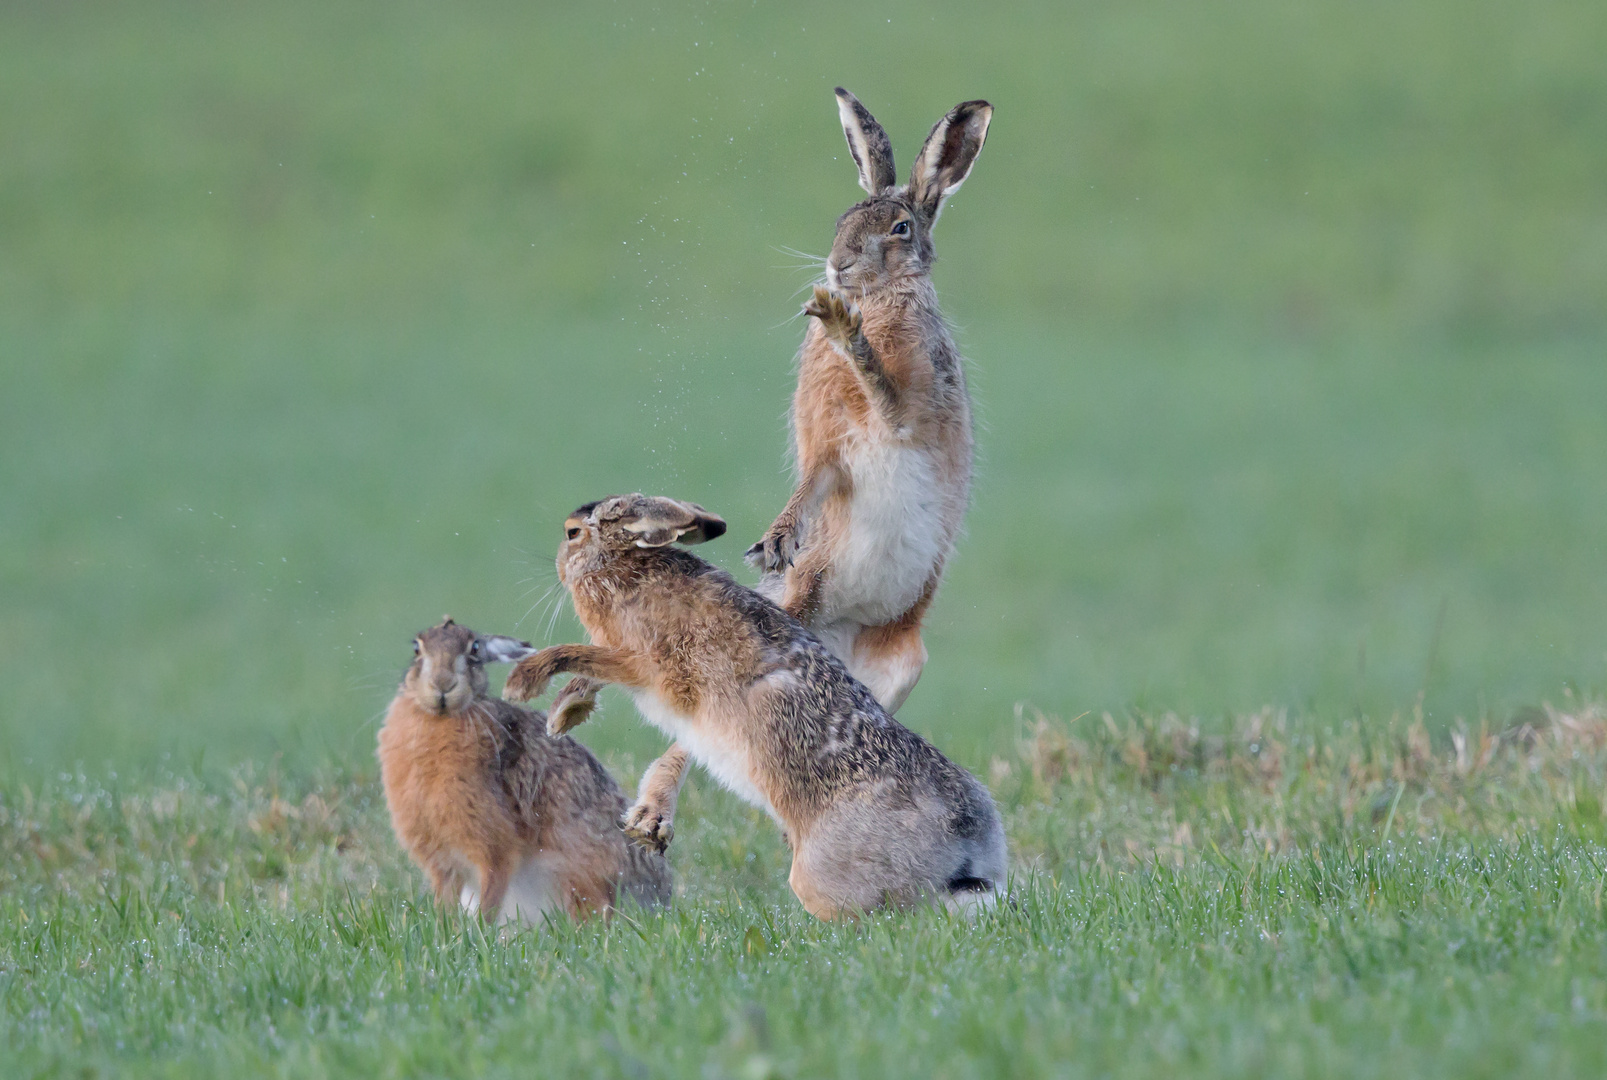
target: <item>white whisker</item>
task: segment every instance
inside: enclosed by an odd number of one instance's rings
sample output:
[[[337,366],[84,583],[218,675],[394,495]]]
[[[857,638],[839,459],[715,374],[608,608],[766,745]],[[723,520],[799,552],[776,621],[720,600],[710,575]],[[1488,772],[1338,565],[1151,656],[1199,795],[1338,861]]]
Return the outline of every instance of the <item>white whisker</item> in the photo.
[[[557,622],[562,610],[563,594],[559,594],[555,599],[552,609],[547,628],[546,639],[550,640],[555,632]]]
[[[817,255],[786,246],[771,245],[771,249],[782,254],[806,261],[810,264],[824,266],[828,257]]]
[[[786,319],[772,326],[770,329],[774,330],[778,330],[799,319],[805,316],[801,307],[795,313]]]
[[[556,583],[548,586],[546,590],[515,623],[513,628],[516,630],[551,596],[556,586]]]

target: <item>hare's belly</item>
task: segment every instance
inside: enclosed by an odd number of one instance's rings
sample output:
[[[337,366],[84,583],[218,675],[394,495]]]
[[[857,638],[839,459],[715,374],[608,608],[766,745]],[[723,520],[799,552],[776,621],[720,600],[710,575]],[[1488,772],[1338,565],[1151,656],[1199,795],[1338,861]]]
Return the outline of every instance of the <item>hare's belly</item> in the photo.
[[[847,532],[839,539],[834,568],[829,576],[822,619],[850,619],[865,625],[878,625],[898,619],[916,603],[933,571],[952,546],[954,522],[963,510],[964,493],[955,489],[930,451],[882,443],[860,443],[849,452],[846,462],[853,484]]]
[[[775,810],[753,779],[747,745],[739,741],[711,733],[670,708],[651,692],[639,691],[632,694],[638,710],[645,719],[677,742],[720,783],[739,797],[775,817]]]

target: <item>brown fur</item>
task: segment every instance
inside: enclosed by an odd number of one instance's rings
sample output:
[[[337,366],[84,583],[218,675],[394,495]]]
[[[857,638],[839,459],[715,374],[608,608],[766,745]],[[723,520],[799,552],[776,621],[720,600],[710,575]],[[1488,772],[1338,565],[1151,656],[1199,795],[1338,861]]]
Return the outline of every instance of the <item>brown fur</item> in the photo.
[[[840,218],[823,284],[804,309],[813,318],[799,355],[799,376],[791,413],[799,483],[784,509],[749,555],[770,576],[760,589],[817,631],[889,710],[897,710],[918,677],[924,654],[918,630],[960,529],[968,501],[973,448],[969,399],[962,364],[938,304],[929,274],[935,255],[930,236],[944,199],[962,183],[984,142],[993,109],[985,101],[962,102],[933,128],[905,187],[896,188],[890,143],[873,117],[854,96],[838,88],[839,113],[868,198]],[[888,534],[902,528],[918,534],[909,551],[867,567]],[[868,568],[884,586],[876,596],[866,594]],[[904,461],[902,473],[887,462]]]
[[[669,757],[689,754],[731,789],[773,814],[795,852],[790,884],[809,911],[823,918],[931,897],[958,904],[985,901],[1003,881],[1005,858],[1003,830],[986,788],[918,736],[897,723],[812,632],[763,597],[666,540],[656,546],[639,541],[641,521],[716,518],[684,503],[632,494],[584,506],[566,522],[557,568],[593,644],[553,646],[521,661],[507,681],[507,694],[522,701],[540,695],[554,676],[567,671],[589,679],[621,679],[646,717],[678,740]],[[674,763],[656,763],[643,784],[665,794],[680,783]]]
[[[891,713],[898,710],[918,680],[927,658],[920,627],[959,534],[968,503],[973,454],[971,414],[962,361],[940,309],[929,271],[936,257],[930,234],[945,199],[963,182],[984,143],[993,108],[985,100],[960,103],[933,127],[904,188],[896,187],[891,145],[881,126],[852,94],[838,88],[839,114],[867,199],[842,214],[827,264],[827,283],[816,287],[804,310],[812,318],[798,357],[798,378],[791,414],[797,484],[780,514],[747,555],[766,575],[758,589],[812,629]],[[674,802],[653,802],[644,794],[627,817],[627,829],[637,836],[635,822],[671,820]],[[678,793],[679,783],[658,790]]]
[[[474,905],[489,922],[518,915],[533,923],[553,908],[578,919],[614,908],[622,889],[646,906],[669,900],[670,872],[663,858],[627,841],[617,825],[626,803],[621,789],[592,754],[574,740],[548,736],[546,717],[488,695],[485,662],[531,655],[533,648],[509,638],[483,638],[449,620],[418,635],[415,661],[407,671],[378,737],[383,784],[396,838],[428,876],[438,902]]]

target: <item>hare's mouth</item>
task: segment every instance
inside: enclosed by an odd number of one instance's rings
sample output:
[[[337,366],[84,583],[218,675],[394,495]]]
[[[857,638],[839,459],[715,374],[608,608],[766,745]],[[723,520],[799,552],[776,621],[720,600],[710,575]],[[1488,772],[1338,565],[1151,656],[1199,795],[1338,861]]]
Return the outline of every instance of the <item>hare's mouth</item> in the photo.
[[[455,685],[446,689],[431,687],[422,691],[422,703],[429,712],[442,716],[456,715],[473,700],[473,692],[461,685]]]
[[[852,269],[841,271],[829,268],[826,275],[828,287],[837,292],[863,297],[874,280],[872,275]]]

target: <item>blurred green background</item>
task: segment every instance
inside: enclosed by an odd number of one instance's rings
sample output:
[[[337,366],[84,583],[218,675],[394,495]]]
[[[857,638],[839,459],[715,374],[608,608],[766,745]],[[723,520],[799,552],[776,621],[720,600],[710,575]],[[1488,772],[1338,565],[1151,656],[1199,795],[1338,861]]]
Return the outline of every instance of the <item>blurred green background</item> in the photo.
[[[5,5],[0,18],[0,754],[12,777],[282,756],[286,768],[364,759],[415,630],[442,615],[547,643],[580,634],[566,611],[550,622],[553,550],[564,513],[599,494],[639,489],[692,498],[728,516],[733,534],[703,552],[733,570],[787,494],[785,418],[806,268],[779,248],[825,253],[836,216],[858,197],[830,92],[846,84],[881,118],[905,167],[930,124],[955,101],[983,95],[998,107],[986,152],[938,227],[938,289],[972,363],[981,455],[969,530],[930,623],[931,664],[901,717],[975,766],[1009,741],[1018,700],[1064,715],[1139,707],[1216,716],[1273,702],[1335,721],[1425,707],[1435,724],[1506,716],[1565,687],[1607,687],[1607,5],[1598,3],[1173,3],[1139,4],[539,4]],[[660,743],[618,698],[584,738],[600,747],[650,754]]]

